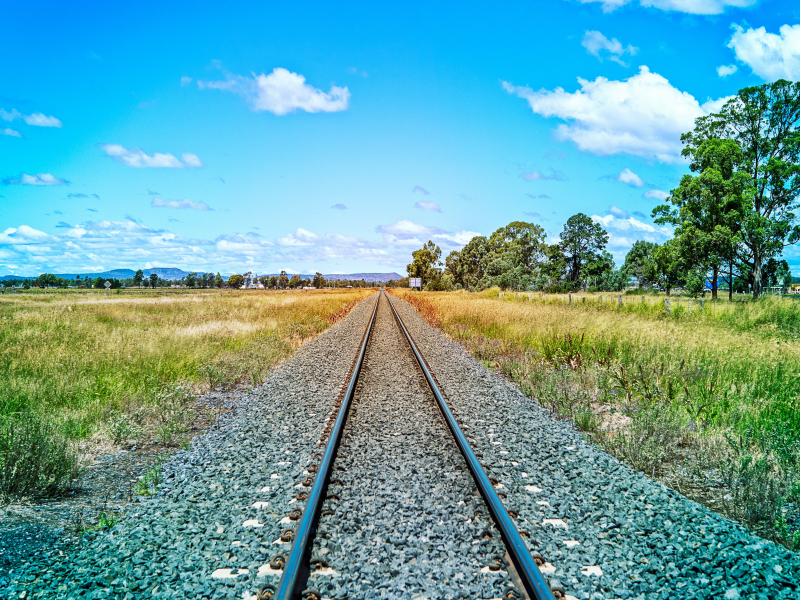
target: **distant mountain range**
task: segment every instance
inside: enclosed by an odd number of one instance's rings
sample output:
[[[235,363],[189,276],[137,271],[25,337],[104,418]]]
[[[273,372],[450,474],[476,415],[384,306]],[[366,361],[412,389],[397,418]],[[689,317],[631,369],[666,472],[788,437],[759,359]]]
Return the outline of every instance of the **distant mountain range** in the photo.
[[[327,280],[359,280],[363,279],[368,282],[383,282],[401,279],[403,276],[393,272],[391,273],[366,273],[334,274],[322,275]],[[115,269],[107,271],[92,273],[54,273],[58,277],[71,280],[88,277],[93,279],[97,277],[123,279],[132,279],[136,272],[131,269]],[[154,272],[160,279],[171,280],[178,280],[188,275],[190,272],[175,268],[155,268],[142,270],[146,277]],[[35,279],[35,277],[26,277],[11,275],[0,276],[0,281],[12,279]],[[278,275],[278,273],[271,273],[267,275]],[[313,276],[313,274],[302,274],[306,276]],[[227,280],[227,276],[222,277]]]

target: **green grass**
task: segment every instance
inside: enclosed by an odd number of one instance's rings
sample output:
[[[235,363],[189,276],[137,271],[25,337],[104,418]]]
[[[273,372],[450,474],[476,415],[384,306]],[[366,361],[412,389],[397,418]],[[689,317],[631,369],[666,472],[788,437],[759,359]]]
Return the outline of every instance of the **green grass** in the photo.
[[[217,386],[258,385],[273,366],[290,356],[301,344],[322,332],[371,290],[295,292],[273,291],[172,291],[104,293],[69,291],[38,291],[0,295],[0,488],[0,496],[7,498],[60,492],[69,484],[73,452],[70,441],[101,435],[116,444],[144,433],[168,444],[178,444],[193,420],[192,404],[195,396]],[[35,480],[38,467],[40,485],[32,487],[27,482]]]

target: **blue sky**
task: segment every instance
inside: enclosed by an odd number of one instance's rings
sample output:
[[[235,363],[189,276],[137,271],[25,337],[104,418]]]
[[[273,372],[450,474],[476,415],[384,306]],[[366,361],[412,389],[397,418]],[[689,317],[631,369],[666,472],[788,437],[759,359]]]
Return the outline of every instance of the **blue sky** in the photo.
[[[304,3],[297,10],[286,3],[44,3],[16,3],[5,7],[0,71],[0,275],[167,266],[229,273],[246,271],[403,272],[412,251],[431,238],[447,253],[478,233],[485,235],[515,219],[537,222],[555,239],[569,215],[582,211],[604,224],[611,235],[610,248],[619,264],[635,239],[663,242],[670,232],[652,224],[649,213],[687,170],[680,158],[680,133],[738,89],[779,78],[800,79],[800,5],[790,0],[531,0],[493,3]]]

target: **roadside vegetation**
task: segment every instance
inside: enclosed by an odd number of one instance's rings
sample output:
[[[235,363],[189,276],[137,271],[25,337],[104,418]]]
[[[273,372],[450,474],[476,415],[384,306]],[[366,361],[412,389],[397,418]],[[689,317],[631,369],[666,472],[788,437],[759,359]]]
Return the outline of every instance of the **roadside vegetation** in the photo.
[[[699,302],[666,313],[663,298],[624,297],[620,307],[618,294],[601,302],[597,295],[551,295],[505,292],[493,289],[479,293],[443,292],[421,294],[395,290],[433,324],[458,341],[477,358],[519,384],[522,391],[560,418],[572,420],[581,431],[622,461],[707,506],[792,549],[800,549],[799,505],[800,495],[800,348],[795,340],[800,324],[800,304],[791,300],[766,297],[744,303],[720,303],[715,313],[709,300],[701,313]]]
[[[315,337],[343,316],[371,290],[345,290],[287,291],[253,290],[143,292],[35,291],[0,296],[0,500],[60,493],[80,471],[76,442],[98,436],[115,445],[146,434],[168,444],[178,444],[194,419],[195,396],[220,386],[259,385],[272,367],[289,356],[308,339]]]

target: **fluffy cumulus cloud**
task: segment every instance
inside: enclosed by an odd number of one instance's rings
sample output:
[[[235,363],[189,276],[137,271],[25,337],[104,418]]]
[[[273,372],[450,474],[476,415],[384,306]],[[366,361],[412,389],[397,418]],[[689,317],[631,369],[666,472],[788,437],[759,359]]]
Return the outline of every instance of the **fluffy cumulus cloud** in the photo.
[[[3,183],[7,185],[25,185],[42,186],[69,185],[68,181],[64,179],[56,177],[49,173],[42,173],[34,175],[24,174],[17,178],[7,178],[3,180]]]
[[[535,90],[528,87],[515,86],[507,82],[501,83],[506,91],[526,100],[534,113],[547,117],[556,117],[568,122],[558,126],[556,133],[560,139],[572,141],[582,150],[601,155],[625,153],[666,162],[679,162],[681,148],[680,135],[692,129],[695,119],[719,108],[726,99],[711,100],[702,104],[689,93],[678,90],[664,77],[642,66],[637,74],[625,80],[617,81],[599,77],[593,81],[578,78],[581,89],[569,93],[562,88]]]
[[[621,171],[617,177],[617,181],[626,184],[630,186],[639,188],[644,186],[644,182],[638,175],[633,172],[628,168],[626,168]]]
[[[639,0],[641,7],[652,7],[666,11],[670,11],[702,15],[713,15],[723,13],[726,8],[732,7],[745,8],[753,5],[759,0]],[[610,12],[631,2],[634,0],[578,0],[582,3],[601,3],[604,12]]]
[[[177,168],[200,167],[204,165],[195,154],[189,153],[182,153],[182,161],[169,153],[155,153],[151,156],[137,148],[133,148],[127,149],[119,144],[100,144],[100,148],[109,156],[118,162],[132,167],[141,168]]]
[[[419,201],[414,204],[416,208],[428,211],[442,212],[440,206],[436,202],[430,201]]]
[[[4,129],[0,129],[0,135],[2,135],[14,137],[22,137],[21,133],[17,131],[10,128],[2,128]]]
[[[662,201],[666,200],[670,194],[664,191],[652,189],[645,192],[644,195],[645,198],[650,198]]]
[[[252,73],[252,77],[228,74],[223,81],[198,81],[199,89],[216,89],[230,91],[244,97],[254,111],[267,111],[277,115],[285,115],[299,110],[312,113],[323,112],[337,112],[346,110],[349,106],[350,93],[347,87],[332,86],[327,93],[308,84],[304,76],[290,71],[284,68],[275,68],[269,75]]]
[[[717,72],[720,77],[726,77],[733,74],[737,72],[738,68],[736,65],[722,65],[717,68]]]
[[[596,57],[601,60],[605,57],[624,66],[626,66],[622,59],[623,55],[627,54],[633,56],[639,49],[631,45],[625,46],[615,38],[609,39],[599,31],[586,31],[581,44],[586,48],[588,53]]]
[[[62,128],[62,122],[57,118],[52,116],[48,116],[42,113],[34,113],[26,116],[15,109],[8,111],[0,108],[0,118],[6,121],[12,121],[16,119],[21,119],[29,125],[43,127],[51,127]]]
[[[323,239],[312,232],[302,228],[297,228],[295,232],[282,237],[277,238],[277,243],[281,246],[290,246],[297,247],[312,246]]]
[[[480,234],[476,232],[464,231],[449,232],[440,228],[418,224],[408,220],[400,220],[394,223],[377,227],[376,231],[382,234],[385,243],[401,247],[417,249],[422,246],[426,241],[431,240],[440,245],[455,248],[463,246],[473,237]]]
[[[728,44],[729,48],[733,49],[737,59],[750,67],[754,73],[763,79],[769,81],[780,79],[796,80],[800,79],[800,25],[784,25],[780,27],[779,34],[768,33],[764,27],[745,30],[740,25],[734,25],[734,33]]]
[[[209,211],[213,210],[205,202],[199,201],[192,201],[187,199],[177,200],[164,200],[155,196],[151,202],[151,207],[157,208],[188,209],[202,211]]]

